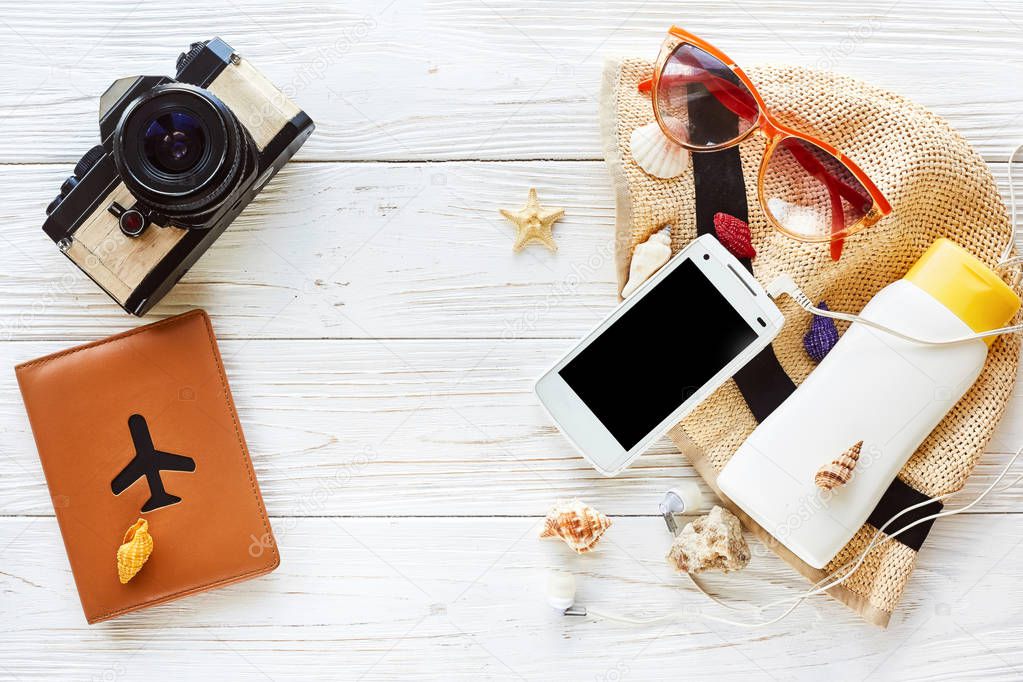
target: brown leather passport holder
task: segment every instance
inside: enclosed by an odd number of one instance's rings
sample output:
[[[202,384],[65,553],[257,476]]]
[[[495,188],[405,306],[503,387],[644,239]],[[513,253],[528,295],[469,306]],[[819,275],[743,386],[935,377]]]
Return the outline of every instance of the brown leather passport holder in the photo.
[[[197,310],[19,365],[16,372],[83,609],[89,623],[267,573],[279,565],[279,555],[249,456],[208,316]],[[147,519],[155,547],[147,563],[126,585],[119,582],[116,555],[126,530],[140,517]]]

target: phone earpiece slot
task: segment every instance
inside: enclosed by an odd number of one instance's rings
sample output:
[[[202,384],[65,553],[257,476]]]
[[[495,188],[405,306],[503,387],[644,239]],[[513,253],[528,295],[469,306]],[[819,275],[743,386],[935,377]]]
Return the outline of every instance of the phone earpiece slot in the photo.
[[[757,296],[757,292],[749,283],[746,278],[739,273],[731,264],[728,264],[728,269],[740,280],[747,290],[755,297]],[[761,322],[763,326],[767,325]]]

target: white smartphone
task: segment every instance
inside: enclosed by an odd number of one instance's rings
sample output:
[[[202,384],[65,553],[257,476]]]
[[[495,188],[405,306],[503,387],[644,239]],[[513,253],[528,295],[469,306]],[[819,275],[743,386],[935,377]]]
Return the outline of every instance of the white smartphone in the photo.
[[[711,234],[699,237],[667,263],[535,383],[535,392],[550,416],[576,448],[602,475],[616,476],[657,439],[775,339],[785,319],[761,285]]]

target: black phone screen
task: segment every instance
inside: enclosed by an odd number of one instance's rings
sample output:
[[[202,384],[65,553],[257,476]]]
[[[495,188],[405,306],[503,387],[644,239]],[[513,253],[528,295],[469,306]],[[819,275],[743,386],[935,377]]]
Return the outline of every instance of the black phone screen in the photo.
[[[633,447],[757,338],[756,332],[692,260],[685,260],[562,368],[559,374],[626,451]]]

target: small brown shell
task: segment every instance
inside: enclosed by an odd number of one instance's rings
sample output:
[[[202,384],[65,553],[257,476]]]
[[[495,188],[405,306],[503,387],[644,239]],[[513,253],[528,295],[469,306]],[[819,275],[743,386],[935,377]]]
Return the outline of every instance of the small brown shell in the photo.
[[[857,464],[863,443],[862,439],[831,462],[821,467],[815,475],[815,483],[821,490],[831,490],[843,486],[851,479],[853,470]]]
[[[126,584],[139,572],[150,556],[153,550],[154,544],[152,536],[148,533],[148,522],[144,519],[140,518],[128,529],[116,554],[118,573],[119,579],[122,584]]]
[[[543,530],[540,535],[541,538],[552,537],[559,537],[578,554],[585,553],[593,549],[603,534],[611,525],[611,520],[590,506],[577,499],[559,502],[548,512]]]

